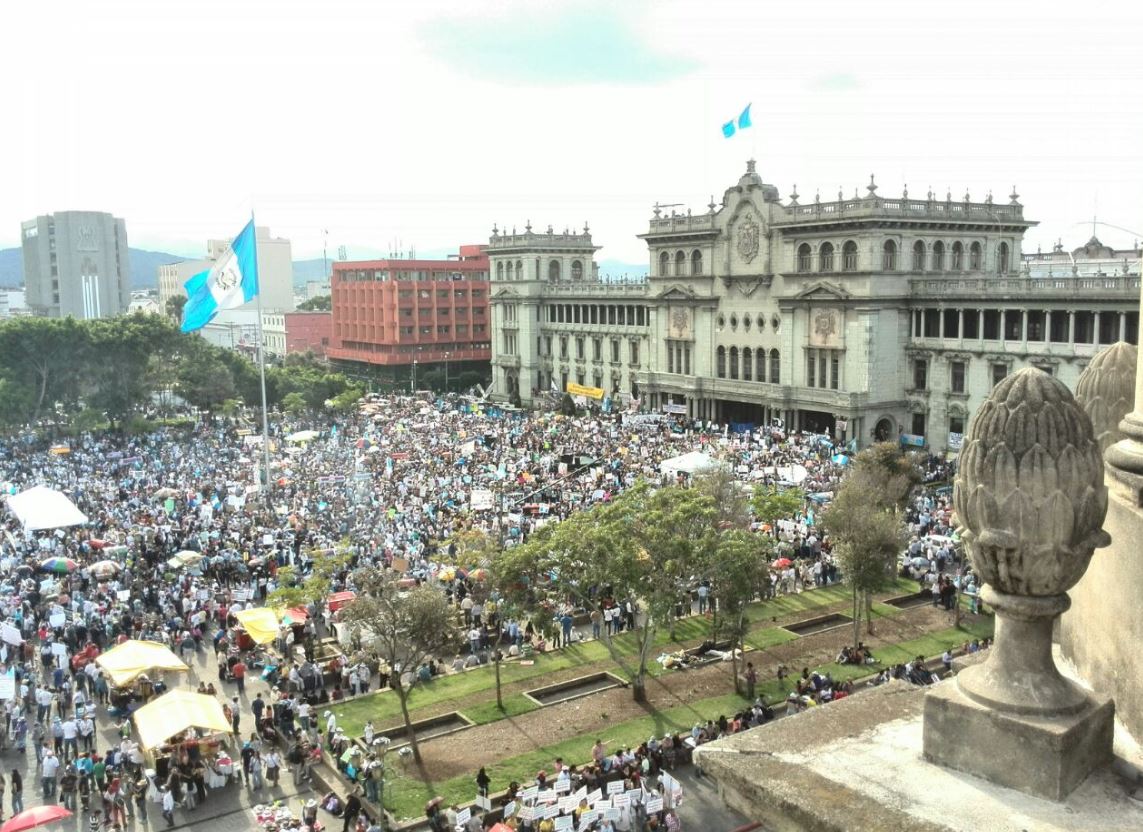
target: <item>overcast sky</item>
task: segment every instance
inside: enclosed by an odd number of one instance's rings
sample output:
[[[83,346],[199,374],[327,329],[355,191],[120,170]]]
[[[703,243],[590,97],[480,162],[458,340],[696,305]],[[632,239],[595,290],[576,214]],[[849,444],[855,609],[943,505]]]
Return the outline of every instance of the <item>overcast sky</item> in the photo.
[[[690,204],[697,213],[738,179],[748,157],[785,198],[795,184],[804,202],[863,190],[873,172],[882,195],[945,193],[1006,201],[1014,184],[1028,216],[1041,222],[1026,238],[1026,251],[1062,238],[1070,249],[1091,236],[1090,217],[1143,233],[1143,3],[1123,2],[821,2],[623,0],[584,2],[449,0],[61,0],[2,4],[0,70],[5,116],[0,122],[0,246],[17,245],[20,220],[62,209],[106,210],[126,218],[131,245],[197,256],[205,238],[235,235],[253,207],[259,222],[292,239],[296,258],[320,256],[326,228],[331,256],[342,243],[353,257],[386,250],[396,240],[424,252],[487,239],[492,226],[579,227],[588,220],[603,258],[646,262],[642,241],[653,202]],[[719,127],[752,101],[754,127],[728,140]],[[1101,226],[1103,241],[1129,247],[1136,235]]]

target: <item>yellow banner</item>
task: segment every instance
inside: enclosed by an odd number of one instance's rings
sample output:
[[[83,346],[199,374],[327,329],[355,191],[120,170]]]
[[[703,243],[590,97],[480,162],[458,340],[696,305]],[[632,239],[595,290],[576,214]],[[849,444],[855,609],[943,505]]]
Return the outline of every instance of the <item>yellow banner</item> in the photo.
[[[583,386],[569,381],[566,388],[567,393],[573,395],[582,395],[593,399],[600,400],[604,397],[605,391],[601,388]]]

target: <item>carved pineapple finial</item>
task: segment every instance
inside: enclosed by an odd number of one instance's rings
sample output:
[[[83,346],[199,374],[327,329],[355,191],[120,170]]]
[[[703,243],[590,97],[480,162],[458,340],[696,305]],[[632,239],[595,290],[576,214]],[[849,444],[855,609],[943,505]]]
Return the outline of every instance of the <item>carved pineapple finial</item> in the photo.
[[[954,506],[973,562],[986,583],[1000,592],[1018,596],[1050,596],[1065,593],[1084,573],[1095,548],[1107,545],[1109,537],[1101,528],[1108,507],[1101,450],[1093,435],[1092,423],[1063,383],[1042,371],[1029,367],[1012,375],[996,386],[975,417],[966,438],[954,491]]]
[[[1123,437],[1119,430],[1119,423],[1134,407],[1135,382],[1138,350],[1135,346],[1125,342],[1119,342],[1098,353],[1076,382],[1075,398],[1092,421],[1095,439],[1099,444],[1101,453]]]

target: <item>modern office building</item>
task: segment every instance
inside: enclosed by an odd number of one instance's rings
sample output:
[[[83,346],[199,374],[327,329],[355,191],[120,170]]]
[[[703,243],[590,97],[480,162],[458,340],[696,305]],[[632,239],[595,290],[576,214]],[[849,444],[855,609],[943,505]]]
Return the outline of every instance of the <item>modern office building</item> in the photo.
[[[1057,373],[1069,385],[1101,344],[1138,338],[1138,275],[1034,277],[1022,254],[1023,233],[1031,225],[1015,192],[1004,202],[928,194],[921,198],[881,196],[872,177],[863,195],[803,203],[796,190],[782,203],[776,187],[763,182],[752,160],[740,180],[701,213],[655,210],[646,233],[651,275],[640,283],[601,282],[593,263],[595,247],[586,226],[582,233],[502,233],[494,227],[488,248],[492,288],[493,395],[531,402],[548,389],[566,390],[569,382],[605,389],[617,400],[636,399],[642,408],[739,425],[782,423],[793,428],[826,432],[841,440],[897,439],[938,452],[956,451],[973,410],[1002,375],[1032,364]]]
[[[125,221],[103,212],[83,211],[64,211],[22,222],[21,234],[26,301],[33,314],[39,316],[87,319],[113,317],[127,310],[130,300],[130,269]]]
[[[327,354],[331,360],[369,364],[383,369],[383,374],[394,379],[411,374],[414,365],[451,364],[455,370],[486,367],[491,353],[488,314],[489,264],[484,245],[461,246],[456,259],[440,260],[397,259],[335,262],[331,282],[333,332]]]

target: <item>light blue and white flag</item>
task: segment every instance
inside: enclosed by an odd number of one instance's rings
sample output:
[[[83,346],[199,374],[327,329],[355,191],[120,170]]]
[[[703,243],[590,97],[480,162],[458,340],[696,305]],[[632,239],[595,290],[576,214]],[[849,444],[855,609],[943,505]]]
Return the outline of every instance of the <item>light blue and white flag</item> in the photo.
[[[199,330],[212,320],[219,310],[236,308],[255,298],[259,289],[256,246],[256,234],[253,218],[232,242],[230,249],[211,269],[196,274],[186,281],[185,286],[188,298],[183,311],[182,332],[191,332]]]
[[[750,115],[750,109],[753,104],[747,104],[737,119],[737,130],[741,130],[752,126]],[[725,138],[730,138],[735,135],[736,129],[736,124],[734,120],[723,123],[722,131]]]

